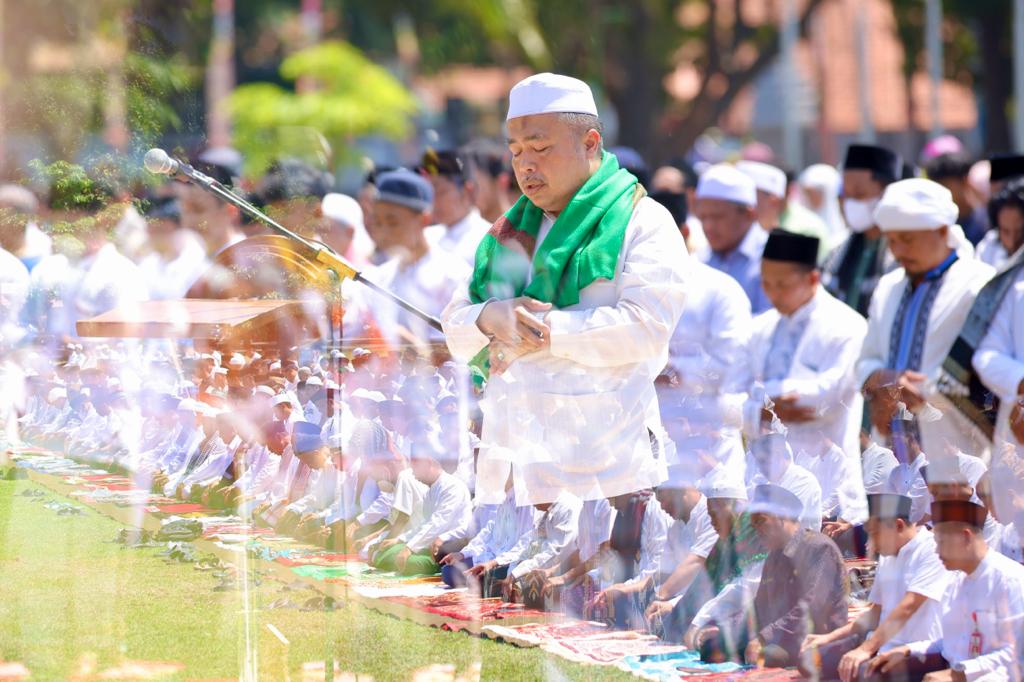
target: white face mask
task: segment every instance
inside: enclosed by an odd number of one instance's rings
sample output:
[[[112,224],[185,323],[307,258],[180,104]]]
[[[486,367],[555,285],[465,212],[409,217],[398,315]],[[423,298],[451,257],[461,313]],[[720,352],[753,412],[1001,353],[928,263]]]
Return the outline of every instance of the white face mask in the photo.
[[[879,202],[878,198],[867,200],[863,200],[843,198],[843,211],[844,217],[849,228],[856,233],[862,233],[874,226],[874,219],[873,214],[875,209]]]

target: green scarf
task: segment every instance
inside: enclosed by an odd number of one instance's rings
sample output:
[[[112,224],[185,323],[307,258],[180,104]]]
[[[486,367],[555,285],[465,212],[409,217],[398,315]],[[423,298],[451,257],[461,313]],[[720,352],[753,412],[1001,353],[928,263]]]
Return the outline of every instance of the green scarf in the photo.
[[[495,298],[502,300],[525,296],[563,308],[578,304],[582,290],[598,279],[613,279],[624,240],[626,228],[635,206],[635,195],[639,187],[636,177],[620,167],[614,155],[604,151],[600,167],[581,187],[555,221],[550,231],[531,260],[544,213],[524,195],[495,224],[478,246],[469,292],[472,302],[479,303]],[[527,277],[532,266],[532,278]]]

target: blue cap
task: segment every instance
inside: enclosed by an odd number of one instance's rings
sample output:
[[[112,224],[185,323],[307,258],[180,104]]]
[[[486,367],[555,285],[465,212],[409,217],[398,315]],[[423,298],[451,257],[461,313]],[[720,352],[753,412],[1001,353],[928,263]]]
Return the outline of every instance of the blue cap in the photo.
[[[323,447],[325,443],[321,435],[321,428],[316,424],[310,422],[298,421],[293,426],[292,442],[294,453],[300,455],[315,451]]]
[[[400,169],[378,175],[376,182],[378,193],[378,201],[396,204],[420,212],[431,210],[433,199],[433,188],[429,181],[417,174],[407,169]]]
[[[780,486],[771,484],[757,485],[754,490],[753,498],[747,508],[749,514],[762,513],[786,519],[799,520],[803,511],[803,504],[797,496],[788,490]]]

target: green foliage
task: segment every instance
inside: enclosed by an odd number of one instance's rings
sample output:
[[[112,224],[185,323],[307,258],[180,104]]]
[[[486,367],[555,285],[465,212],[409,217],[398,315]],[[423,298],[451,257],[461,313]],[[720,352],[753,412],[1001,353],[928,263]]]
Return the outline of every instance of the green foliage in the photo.
[[[354,45],[334,40],[300,51],[285,59],[280,68],[281,75],[288,80],[311,79],[315,84],[315,90],[300,93],[292,92],[272,83],[255,83],[239,86],[231,96],[229,106],[233,119],[236,145],[245,155],[250,173],[259,174],[278,156],[296,156],[294,133],[295,128],[311,130],[324,137],[338,155],[344,157],[349,141],[356,136],[377,135],[399,140],[411,133],[411,118],[418,106],[409,91],[385,69],[371,62]]]

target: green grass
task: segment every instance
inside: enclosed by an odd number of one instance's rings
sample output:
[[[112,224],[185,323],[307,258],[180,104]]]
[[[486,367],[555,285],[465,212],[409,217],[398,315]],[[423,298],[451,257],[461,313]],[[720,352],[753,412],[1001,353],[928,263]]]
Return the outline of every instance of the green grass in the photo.
[[[82,656],[95,656],[100,670],[127,659],[179,662],[187,668],[172,680],[238,678],[245,656],[244,602],[240,590],[215,591],[218,581],[208,573],[195,570],[191,565],[166,563],[157,549],[127,549],[114,542],[120,524],[86,507],[86,516],[61,516],[21,493],[26,490],[43,490],[49,499],[67,500],[30,481],[0,481],[0,659],[25,663],[36,680],[61,680],[73,675]],[[260,610],[259,606],[296,593],[282,592],[282,583],[267,578],[253,592],[255,647],[261,680],[282,680],[289,669],[293,680],[300,680],[302,663],[336,659],[341,670],[369,675],[378,680],[405,680],[418,668],[435,663],[454,664],[461,673],[479,661],[484,679],[517,680],[577,680],[636,679],[614,670],[576,665],[533,649],[524,649],[401,621],[353,604],[331,612],[304,612],[293,609]],[[286,649],[266,626],[272,623],[291,643]]]

